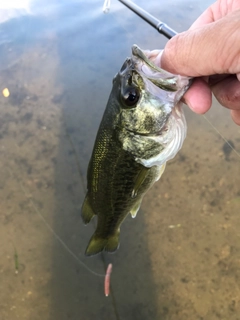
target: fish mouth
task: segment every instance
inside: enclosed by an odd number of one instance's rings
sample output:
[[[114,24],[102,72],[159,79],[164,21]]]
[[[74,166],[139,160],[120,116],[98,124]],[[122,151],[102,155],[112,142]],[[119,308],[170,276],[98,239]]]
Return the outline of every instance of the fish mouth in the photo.
[[[128,70],[133,70],[134,66],[133,65],[132,59],[128,57],[124,62],[119,72],[120,75],[124,75]]]
[[[136,135],[147,137],[152,137],[161,136],[168,131],[168,125],[167,123],[159,130],[154,132],[148,133],[144,133],[128,129],[126,129],[127,131],[132,133]]]
[[[172,92],[176,92],[178,89],[178,76],[177,76],[166,71],[156,65],[149,59],[144,50],[140,49],[137,45],[133,45],[132,48],[132,61],[134,66],[140,75],[145,77],[150,81],[156,86],[161,89],[164,90]]]

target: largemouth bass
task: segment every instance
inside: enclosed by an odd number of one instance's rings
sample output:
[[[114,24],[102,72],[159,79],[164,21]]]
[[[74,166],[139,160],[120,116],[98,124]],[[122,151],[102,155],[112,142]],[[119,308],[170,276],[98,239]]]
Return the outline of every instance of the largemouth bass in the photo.
[[[114,252],[119,246],[120,225],[129,213],[135,217],[140,207],[144,195],[148,190],[160,177],[164,170],[166,162],[174,157],[181,147],[186,135],[186,122],[180,103],[181,98],[189,86],[189,78],[171,74],[161,69],[148,59],[148,52],[143,51],[135,45],[132,48],[132,58],[127,58],[118,74],[114,77],[112,90],[98,131],[87,173],[87,193],[82,208],[82,218],[86,225],[96,214],[98,218],[96,230],[89,242],[85,254],[90,256],[103,251]]]

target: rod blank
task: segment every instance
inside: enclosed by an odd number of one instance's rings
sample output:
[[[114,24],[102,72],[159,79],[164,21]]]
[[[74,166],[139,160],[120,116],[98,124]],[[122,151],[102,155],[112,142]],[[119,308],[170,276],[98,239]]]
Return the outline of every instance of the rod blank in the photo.
[[[119,0],[119,1],[135,13],[140,17],[147,22],[156,29],[157,29],[158,32],[162,34],[169,39],[170,39],[175,35],[178,33],[172,29],[166,24],[159,20],[155,17],[131,1],[129,0]]]

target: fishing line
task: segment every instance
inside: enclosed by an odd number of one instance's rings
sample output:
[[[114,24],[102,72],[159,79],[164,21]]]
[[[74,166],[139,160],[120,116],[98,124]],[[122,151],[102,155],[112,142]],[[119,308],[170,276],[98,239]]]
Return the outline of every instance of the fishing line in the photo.
[[[114,298],[112,287],[110,283],[110,276],[109,267],[112,267],[112,264],[109,264],[107,269],[107,264],[104,258],[103,254],[101,254],[102,263],[107,272],[106,274],[99,273],[94,271],[85,264],[67,245],[49,224],[34,202],[30,197],[30,193],[13,173],[9,167],[7,169],[11,177],[18,182],[23,193],[26,198],[30,203],[33,209],[45,226],[54,237],[71,256],[83,267],[88,271],[95,276],[103,278],[105,277],[105,289],[107,284],[107,296],[111,292],[111,297],[113,306],[115,313],[116,319],[120,319],[117,309],[116,305],[115,296]],[[86,194],[86,189],[85,182],[80,166],[75,148],[71,138],[67,130],[65,131],[66,135],[70,143],[73,150],[79,175],[83,188]],[[16,274],[18,270],[18,258],[17,251],[14,245],[15,253],[14,255]],[[106,10],[108,10],[107,8],[110,7],[110,0],[106,0]],[[64,120],[65,129],[67,128]]]
[[[112,287],[110,283],[110,275],[112,268],[112,264],[108,264],[108,268],[106,268],[106,262],[103,255],[101,253],[101,258],[104,266],[106,270],[105,274],[98,273],[94,271],[90,268],[80,259],[77,256],[66,244],[61,238],[54,230],[49,224],[42,214],[33,201],[30,197],[30,193],[26,190],[22,183],[17,180],[23,193],[28,200],[31,204],[34,210],[42,221],[46,227],[55,238],[70,255],[83,267],[92,274],[99,277],[105,278],[104,286],[105,290],[105,294],[107,297],[111,291],[111,295],[116,318],[118,320],[120,319],[117,310],[115,297],[113,293]],[[81,170],[78,157],[74,145],[70,136],[67,130],[65,119],[64,118],[64,123],[66,135],[70,143],[73,150],[80,179],[82,183],[83,189],[85,189],[86,194],[86,189],[83,176]],[[15,258],[15,262],[16,274],[18,271],[18,257],[16,253],[16,248],[14,258]],[[7,169],[9,173],[12,178],[14,177],[13,172],[8,167]]]
[[[60,237],[49,224],[39,210],[33,201],[29,196],[30,196],[30,193],[28,192],[27,191],[21,182],[18,182],[23,193],[27,199],[28,199],[32,206],[34,210],[43,222],[49,231],[53,234],[56,239],[65,249],[73,258],[87,270],[96,276],[101,277],[105,277],[105,274],[101,274],[96,272],[92,270],[74,254],[71,250],[64,242]],[[7,169],[11,177],[13,178],[14,176],[12,172],[8,167]]]
[[[80,163],[74,144],[70,135],[68,132],[66,121],[66,120],[63,114],[63,121],[65,129],[66,135],[67,138],[72,148],[74,154],[75,160],[77,167],[79,175],[85,195],[87,192],[87,186],[86,188],[84,177],[81,170]],[[105,270],[107,266],[107,265],[103,255],[101,252],[101,257]],[[95,220],[92,219],[91,222],[93,225],[96,230],[96,225]]]
[[[106,270],[106,274],[99,274],[93,271],[84,263],[77,257],[75,255],[67,246],[56,233],[52,230],[54,235],[55,235],[58,240],[69,253],[86,269],[96,276],[105,277],[104,284],[104,289],[106,298],[110,293],[111,291],[111,295],[112,303],[115,315],[117,320],[120,320],[120,318],[118,310],[115,296],[110,280],[110,275],[112,271],[112,264],[110,263],[106,269],[107,264],[104,257],[103,253],[101,251],[101,258],[104,266]],[[84,178],[80,167],[80,162],[78,158],[77,152],[75,148],[74,144],[69,133],[68,133],[66,121],[65,117],[63,117],[63,121],[65,128],[66,135],[72,147],[73,153],[74,151],[75,160],[77,165],[80,178],[82,182],[82,185],[85,190],[85,194],[87,191],[87,189],[84,182]],[[50,231],[52,228],[49,226]],[[93,223],[95,227],[96,227],[94,223],[94,220]],[[43,216],[42,218],[45,220]]]
[[[64,242],[53,229],[48,223],[32,200],[33,199],[29,198],[26,190],[23,186],[21,182],[20,181],[20,186],[24,194],[25,194],[26,198],[28,198],[34,210],[38,215],[41,219],[45,225],[50,231],[54,236],[61,244],[70,255],[80,264],[87,270],[96,276],[105,277],[105,274],[100,274],[92,270],[83,262],[76,256]]]
[[[221,133],[211,122],[206,116],[207,115],[203,115],[204,118],[209,124],[219,135],[228,145],[239,158],[240,158],[240,153],[238,152],[237,151],[229,142]]]

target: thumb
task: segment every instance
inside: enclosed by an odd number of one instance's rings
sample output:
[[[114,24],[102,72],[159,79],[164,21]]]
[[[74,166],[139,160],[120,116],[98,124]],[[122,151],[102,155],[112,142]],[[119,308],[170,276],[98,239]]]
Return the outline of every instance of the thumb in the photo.
[[[238,10],[214,22],[186,31],[175,36],[167,43],[162,56],[161,63],[162,68],[172,73],[177,74],[194,77],[211,75],[213,74],[232,73],[234,74],[240,72],[239,60],[240,50],[240,35],[239,31],[240,27],[240,10]]]

